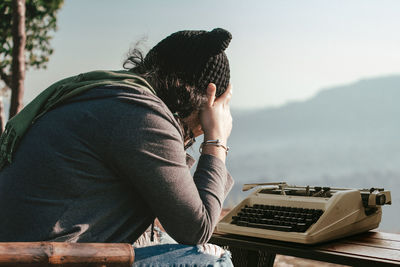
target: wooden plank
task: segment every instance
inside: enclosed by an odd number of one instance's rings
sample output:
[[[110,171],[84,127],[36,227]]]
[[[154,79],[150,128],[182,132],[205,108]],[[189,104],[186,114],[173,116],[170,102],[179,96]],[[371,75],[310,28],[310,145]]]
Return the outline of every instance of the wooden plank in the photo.
[[[400,242],[396,242],[378,239],[369,239],[371,240],[365,239],[361,239],[363,240],[355,240],[343,241],[343,243],[358,245],[362,245],[372,247],[380,248],[384,248],[388,249],[397,250],[400,254]]]
[[[315,259],[315,260],[328,262],[346,265],[355,266],[377,266],[381,267],[388,266],[399,266],[399,261],[394,260],[390,259],[386,259],[376,258],[368,256],[349,254],[341,252],[329,251],[311,251],[311,255],[303,258]],[[303,257],[298,255],[295,257]]]
[[[316,250],[325,251],[331,251],[338,253],[342,253],[354,255],[356,257],[368,257],[379,259],[389,259],[393,261],[397,261],[400,265],[400,251],[395,249],[374,247],[368,246],[349,243],[333,243],[317,247]]]
[[[367,232],[360,234],[340,239],[333,242],[338,243],[348,243],[359,245],[363,245],[372,247],[385,248],[397,250],[400,250],[400,235],[398,234],[383,233],[373,232]]]
[[[104,266],[131,266],[134,260],[134,250],[130,244],[116,243],[73,243],[51,242],[0,242],[0,266]]]
[[[373,238],[376,239],[388,240],[400,242],[400,234],[393,233],[379,232],[374,231],[370,231],[362,234],[356,235],[353,237],[356,238],[360,236],[362,236],[369,239]],[[352,238],[351,236],[350,239]]]

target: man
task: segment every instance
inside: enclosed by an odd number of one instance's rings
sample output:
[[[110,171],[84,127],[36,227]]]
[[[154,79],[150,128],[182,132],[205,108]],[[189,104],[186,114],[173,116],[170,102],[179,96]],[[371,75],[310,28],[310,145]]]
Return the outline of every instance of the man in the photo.
[[[229,83],[229,64],[224,51],[231,40],[231,34],[221,28],[211,31],[181,31],[171,35],[152,48],[144,58],[135,49],[123,66],[134,64],[128,71],[95,71],[65,79],[49,87],[9,122],[1,138],[0,164],[3,166],[0,175],[0,241],[131,242],[132,244],[157,217],[169,235],[181,244],[201,244],[208,241],[219,218],[223,201],[232,185],[232,180],[225,167],[225,159],[228,151],[227,142],[232,126],[229,102],[232,94]],[[184,151],[192,142],[193,138],[204,133],[204,141],[201,147],[202,151],[195,174],[191,176],[188,165],[192,165],[193,161]]]

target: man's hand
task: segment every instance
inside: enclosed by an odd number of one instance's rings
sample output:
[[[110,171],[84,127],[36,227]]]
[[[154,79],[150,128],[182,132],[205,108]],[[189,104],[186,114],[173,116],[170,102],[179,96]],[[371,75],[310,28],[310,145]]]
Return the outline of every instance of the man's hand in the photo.
[[[226,146],[229,137],[232,129],[232,117],[230,111],[230,107],[229,103],[232,96],[232,90],[230,84],[227,89],[221,96],[216,99],[215,95],[216,93],[216,87],[214,83],[210,83],[207,88],[207,95],[208,101],[202,108],[200,112],[200,121],[202,129],[204,133],[204,140],[214,140],[218,139],[222,144]],[[224,149],[220,147],[209,145],[203,146],[203,153],[215,155],[225,161],[226,154]]]

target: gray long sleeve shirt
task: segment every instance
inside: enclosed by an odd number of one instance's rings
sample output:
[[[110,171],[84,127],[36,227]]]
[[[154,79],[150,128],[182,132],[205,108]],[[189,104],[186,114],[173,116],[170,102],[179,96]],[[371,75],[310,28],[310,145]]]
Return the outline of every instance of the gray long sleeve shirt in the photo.
[[[212,155],[201,155],[195,174],[191,175],[187,165],[180,127],[170,111],[159,98],[144,91],[119,88],[96,88],[74,98],[67,103],[48,112],[34,124],[21,141],[12,163],[0,172],[0,241],[58,241],[81,242],[134,242],[157,216],[166,230],[176,241],[187,244],[205,243],[210,238],[219,217],[223,201],[233,182],[222,161]]]

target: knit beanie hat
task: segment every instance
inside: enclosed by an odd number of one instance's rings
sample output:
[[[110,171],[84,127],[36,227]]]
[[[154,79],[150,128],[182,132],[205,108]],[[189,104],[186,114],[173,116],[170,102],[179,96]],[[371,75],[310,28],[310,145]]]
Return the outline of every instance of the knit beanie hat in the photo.
[[[232,38],[231,34],[227,31],[221,28],[217,28],[209,32],[207,31],[180,31],[172,34],[161,41],[148,52],[143,62],[145,66],[159,66],[158,72],[166,76],[172,74],[187,83],[205,92],[209,83],[214,83],[217,88],[216,97],[220,96],[228,87],[230,76],[229,62],[224,51],[228,46]]]

